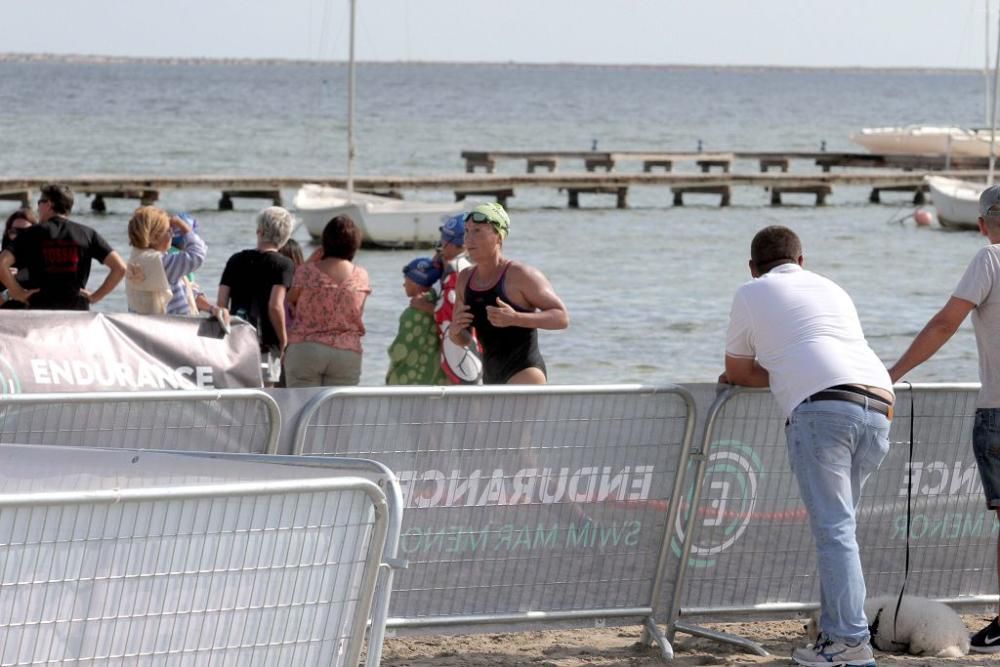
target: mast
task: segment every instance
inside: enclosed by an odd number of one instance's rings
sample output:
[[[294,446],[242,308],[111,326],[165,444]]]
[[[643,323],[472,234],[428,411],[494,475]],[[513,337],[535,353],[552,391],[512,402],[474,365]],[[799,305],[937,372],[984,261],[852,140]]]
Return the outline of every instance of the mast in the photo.
[[[984,27],[985,34],[984,43],[984,63],[983,67],[984,103],[984,118],[987,125],[990,121],[990,111],[991,97],[989,73],[990,47],[990,0],[984,0],[984,10],[985,14]]]
[[[996,156],[996,131],[997,101],[998,85],[998,78],[1000,78],[1000,25],[998,25],[998,41],[994,63],[992,103],[990,113],[990,146],[988,178],[987,185],[992,185],[994,181],[994,176]],[[1000,11],[997,11],[998,21],[1000,21]]]
[[[347,134],[347,189],[349,193],[353,193],[353,164],[355,156],[354,131],[354,104],[355,82],[355,34],[356,0],[349,0],[350,12],[348,87]]]

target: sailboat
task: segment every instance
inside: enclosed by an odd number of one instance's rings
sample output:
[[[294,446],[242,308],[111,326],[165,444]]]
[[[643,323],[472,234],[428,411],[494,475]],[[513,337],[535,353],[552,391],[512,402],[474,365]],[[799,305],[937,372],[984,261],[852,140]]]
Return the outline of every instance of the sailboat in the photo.
[[[991,128],[970,128],[950,126],[909,125],[907,126],[864,128],[859,132],[849,135],[852,142],[862,145],[874,154],[896,154],[973,157],[985,158],[990,156]],[[985,41],[983,74],[985,97],[985,116],[988,123],[990,110],[989,63],[989,10],[990,0],[984,0],[986,37]]]
[[[978,204],[979,197],[983,190],[994,183],[996,148],[998,78],[1000,78],[1000,29],[998,29],[998,40],[993,75],[993,91],[990,109],[989,152],[989,166],[987,184],[973,182],[939,176],[925,176],[924,179],[929,188],[932,202],[937,210],[939,224],[945,228],[978,230],[979,209]],[[1000,11],[997,19],[1000,21]]]
[[[863,146],[874,154],[907,155],[951,155],[967,157],[989,157],[990,129],[975,129],[956,127],[944,127],[916,125],[902,127],[863,128],[859,133],[849,135],[852,141]]]
[[[293,201],[297,214],[313,239],[319,240],[327,223],[336,216],[345,215],[351,218],[362,233],[362,242],[365,247],[388,248],[408,248],[433,247],[439,240],[441,226],[447,218],[475,206],[471,202],[445,203],[408,201],[315,184],[305,184],[297,192]]]
[[[447,218],[464,210],[470,210],[479,202],[439,203],[406,201],[399,199],[355,192],[353,180],[353,168],[355,155],[354,132],[355,50],[355,30],[356,0],[350,0],[350,28],[349,47],[347,140],[348,148],[346,189],[316,184],[304,184],[295,195],[293,203],[297,213],[313,239],[320,239],[327,223],[336,216],[348,215],[362,232],[362,244],[368,247],[399,248],[430,247],[435,245],[440,237],[440,227]]]

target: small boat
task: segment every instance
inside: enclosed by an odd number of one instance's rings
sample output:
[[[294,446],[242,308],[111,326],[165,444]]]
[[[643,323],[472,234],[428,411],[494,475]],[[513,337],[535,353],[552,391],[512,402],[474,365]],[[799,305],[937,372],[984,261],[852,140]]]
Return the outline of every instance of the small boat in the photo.
[[[978,204],[979,196],[988,185],[984,183],[973,182],[939,176],[925,176],[924,179],[929,188],[931,200],[936,209],[939,224],[944,228],[960,230],[978,230],[979,205]]]
[[[354,130],[356,0],[350,0],[349,56],[348,60],[347,167],[346,190],[315,184],[304,184],[294,196],[294,206],[313,239],[319,239],[326,224],[337,215],[348,215],[361,230],[363,235],[362,244],[369,247],[398,248],[430,247],[436,244],[440,235],[439,228],[447,217],[475,206],[474,202],[456,203],[409,202],[398,199],[355,192],[353,184],[353,168],[355,155]]]
[[[339,215],[348,215],[362,231],[364,246],[379,248],[417,248],[434,246],[440,240],[440,227],[447,218],[475,206],[475,202],[417,202],[361,193],[315,184],[304,184],[294,197],[294,208],[313,239],[320,239],[324,228],[331,219]]]
[[[990,157],[990,133],[989,129],[912,125],[903,127],[865,128],[849,137],[852,141],[863,146],[874,154],[911,155],[948,155],[968,157]]]
[[[985,154],[989,159],[988,177],[985,183],[928,175],[923,178],[930,188],[931,200],[936,209],[939,223],[944,228],[963,230],[978,230],[979,208],[979,198],[984,189],[994,183],[996,146],[998,94],[1000,93],[1000,41],[996,48],[993,72],[992,96],[989,109],[990,128],[980,133],[984,137],[987,149]],[[987,4],[987,18],[989,13]]]

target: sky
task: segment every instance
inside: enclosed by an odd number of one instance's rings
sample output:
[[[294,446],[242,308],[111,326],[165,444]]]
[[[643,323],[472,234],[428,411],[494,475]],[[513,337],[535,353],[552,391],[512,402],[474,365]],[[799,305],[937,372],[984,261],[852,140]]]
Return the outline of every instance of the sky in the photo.
[[[358,0],[357,59],[364,61],[408,61],[839,67],[983,68],[987,0],[616,0]],[[0,53],[45,53],[126,56],[345,60],[347,52],[349,0],[0,0],[0,8],[6,27]],[[990,0],[992,35],[996,36],[997,0]]]

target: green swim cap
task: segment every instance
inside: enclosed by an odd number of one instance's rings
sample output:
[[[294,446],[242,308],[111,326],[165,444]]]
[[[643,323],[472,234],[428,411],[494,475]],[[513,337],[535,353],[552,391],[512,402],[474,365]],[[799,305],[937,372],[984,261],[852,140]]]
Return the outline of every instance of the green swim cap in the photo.
[[[500,204],[494,203],[489,203],[476,206],[472,211],[467,214],[466,221],[471,220],[477,223],[488,223],[493,226],[502,239],[506,238],[508,234],[510,225],[510,219],[506,211]]]

